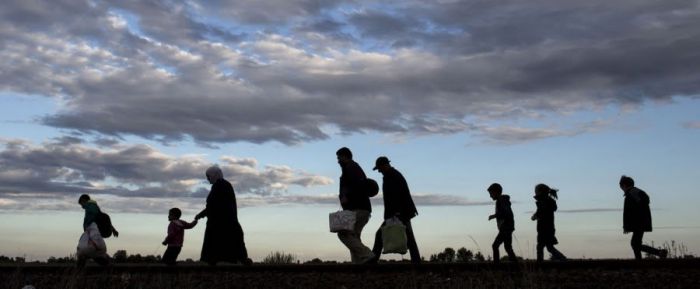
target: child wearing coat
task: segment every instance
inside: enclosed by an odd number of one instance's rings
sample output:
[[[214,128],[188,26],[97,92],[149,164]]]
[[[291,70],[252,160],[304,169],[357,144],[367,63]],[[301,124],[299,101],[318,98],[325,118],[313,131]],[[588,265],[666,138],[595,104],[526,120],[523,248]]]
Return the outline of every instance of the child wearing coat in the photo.
[[[197,220],[190,223],[180,220],[181,214],[181,210],[177,208],[171,208],[169,212],[168,218],[170,222],[168,229],[168,234],[162,244],[168,246],[162,258],[162,262],[170,266],[176,265],[176,261],[178,256],[181,251],[184,241],[184,230],[193,228],[197,224]]]
[[[512,249],[512,236],[514,229],[514,217],[511,209],[510,196],[502,194],[503,189],[501,185],[497,183],[492,183],[487,189],[491,198],[496,201],[495,208],[495,214],[490,215],[488,219],[490,220],[495,218],[497,221],[497,225],[499,232],[492,245],[493,253],[493,260],[496,264],[500,262],[500,255],[499,248],[502,243],[508,255],[510,261],[517,262],[517,258]]]
[[[543,250],[545,246],[552,256],[552,260],[566,260],[566,257],[553,246],[559,243],[555,236],[554,213],[557,209],[556,198],[557,200],[557,191],[544,184],[538,184],[535,188],[535,197],[537,210],[533,215],[531,219],[537,222],[537,262],[543,262]]]
[[[620,189],[624,192],[623,231],[626,234],[632,232],[631,246],[636,260],[642,260],[642,252],[657,256],[663,259],[667,257],[668,251],[664,249],[659,249],[643,244],[642,240],[645,232],[652,232],[652,220],[650,208],[650,200],[648,194],[644,191],[636,187],[634,181],[631,177],[623,175],[619,181]]]

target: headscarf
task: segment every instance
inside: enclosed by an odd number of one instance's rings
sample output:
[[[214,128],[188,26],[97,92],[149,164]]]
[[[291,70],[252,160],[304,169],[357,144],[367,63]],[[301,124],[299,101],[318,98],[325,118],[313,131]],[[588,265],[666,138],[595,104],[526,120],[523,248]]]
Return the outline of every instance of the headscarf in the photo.
[[[210,181],[213,183],[220,179],[223,179],[223,174],[222,170],[217,166],[215,165],[208,168],[205,173],[208,177],[209,176]]]

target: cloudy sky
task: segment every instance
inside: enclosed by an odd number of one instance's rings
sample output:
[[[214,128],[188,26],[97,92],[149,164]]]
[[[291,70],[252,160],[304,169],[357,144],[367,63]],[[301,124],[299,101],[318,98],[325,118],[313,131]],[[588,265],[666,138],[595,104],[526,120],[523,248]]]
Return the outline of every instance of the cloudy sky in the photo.
[[[539,182],[561,189],[556,228],[562,252],[574,258],[630,258],[629,239],[621,230],[623,196],[616,183],[622,173],[632,176],[651,196],[655,229],[645,237],[648,242],[683,242],[691,252],[700,253],[699,195],[700,161],[700,0],[571,1],[459,0],[390,1],[292,0],[192,1],[8,0],[0,4],[0,231],[0,254],[38,259],[71,254],[81,232],[82,210],[76,203],[78,195],[89,192],[113,218],[123,237],[108,240],[109,250],[126,249],[129,253],[161,254],[169,207],[181,207],[188,221],[203,207],[208,188],[203,175],[208,165],[219,164],[237,192],[240,218],[252,258],[259,260],[273,250],[293,253],[303,260],[314,258],[348,260],[350,255],[333,234],[327,232],[327,214],[338,209],[337,194],[339,171],[334,152],[347,145],[370,178],[382,179],[372,168],[375,157],[386,154],[407,179],[421,214],[414,221],[416,236],[425,258],[445,247],[466,247],[489,255],[496,224],[486,220],[494,207],[484,188],[499,181],[511,196],[516,217],[515,252],[526,257],[534,256],[535,224],[528,219],[533,210],[532,189]],[[198,258],[204,225],[187,232],[182,258]],[[373,199],[375,213],[362,238],[369,245],[381,221],[382,205],[380,197]]]

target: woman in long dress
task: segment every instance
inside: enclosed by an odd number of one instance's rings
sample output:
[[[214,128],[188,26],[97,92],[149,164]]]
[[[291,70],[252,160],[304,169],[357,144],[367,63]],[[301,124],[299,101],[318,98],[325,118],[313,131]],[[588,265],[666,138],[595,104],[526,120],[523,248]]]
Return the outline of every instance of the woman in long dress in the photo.
[[[235,193],[231,184],[223,178],[223,173],[219,167],[214,166],[207,169],[206,174],[207,180],[212,184],[210,192],[207,198],[206,208],[199,213],[194,219],[207,218],[206,229],[201,254],[201,261],[205,262],[211,265],[215,265],[219,262],[241,263],[249,266],[252,262],[248,257],[244,241],[244,234],[237,217],[237,207]]]

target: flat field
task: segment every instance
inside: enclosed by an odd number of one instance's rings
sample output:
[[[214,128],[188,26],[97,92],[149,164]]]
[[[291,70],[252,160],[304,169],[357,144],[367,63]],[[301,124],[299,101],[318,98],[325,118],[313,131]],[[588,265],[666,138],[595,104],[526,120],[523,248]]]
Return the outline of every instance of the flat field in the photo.
[[[20,289],[27,285],[31,285],[38,289],[61,288],[138,288],[149,289],[172,288],[272,288],[276,289],[293,288],[358,288],[363,289],[386,288],[635,288],[700,288],[700,259],[636,260],[594,260],[559,262],[549,262],[538,264],[526,261],[518,264],[462,263],[439,264],[431,263],[416,265],[396,263],[373,265],[348,265],[344,264],[314,265],[267,265],[257,264],[247,267],[236,265],[224,265],[213,267],[202,265],[185,265],[174,267],[158,265],[117,264],[105,267],[91,266],[81,269],[68,265],[25,264],[17,265],[0,265],[0,288]]]

